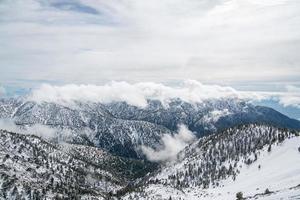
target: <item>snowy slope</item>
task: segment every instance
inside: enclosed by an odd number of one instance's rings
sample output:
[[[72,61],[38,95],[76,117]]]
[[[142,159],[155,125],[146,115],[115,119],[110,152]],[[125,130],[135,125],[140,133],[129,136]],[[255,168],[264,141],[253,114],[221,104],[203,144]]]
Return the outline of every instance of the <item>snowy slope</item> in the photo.
[[[300,146],[300,137],[294,137],[290,139],[286,139],[283,143],[273,147],[273,149],[269,153],[266,146],[256,162],[248,166],[242,165],[241,171],[234,182],[231,179],[224,181],[221,183],[225,187],[210,189],[205,190],[208,193],[212,193],[213,199],[218,199],[218,194],[223,194],[219,199],[233,199],[236,193],[242,191],[245,197],[248,196],[253,196],[259,193],[264,193],[267,188],[271,191],[286,190],[290,188],[294,187],[300,184],[300,152],[297,150]],[[300,187],[298,191],[290,191],[293,192],[300,195]],[[262,168],[258,169],[259,164]],[[288,194],[288,191],[284,193]]]
[[[294,187],[278,191],[275,192],[270,194],[262,194],[256,195],[248,199],[268,200],[299,200],[300,198],[300,186],[295,186],[297,187]]]
[[[234,184],[232,182],[224,183],[225,187],[224,186],[223,191],[236,189],[238,191],[245,191],[250,194],[252,193],[248,191],[255,191],[257,187],[260,189],[259,192],[263,192],[267,187],[272,191],[282,189],[283,187],[287,188],[295,186],[299,184],[300,180],[300,153],[297,148],[300,147],[300,137],[293,137],[295,138],[288,139],[278,146],[274,146],[271,152],[267,152],[267,147],[262,152],[258,161],[249,166],[244,166],[241,170],[241,174],[237,178]],[[262,165],[260,169],[258,169],[258,165]]]
[[[208,187],[203,187],[203,182],[193,176],[199,176],[200,179],[207,175],[196,175],[193,173],[180,176],[180,171],[187,172],[191,166],[195,169],[201,158],[197,156],[203,153],[203,149],[196,144],[192,145],[185,150],[188,155],[174,163],[169,163],[164,167],[157,174],[150,178],[146,186],[141,186],[137,191],[122,197],[125,199],[170,199],[184,199],[188,200],[193,199],[211,199],[230,200],[235,199],[238,192],[242,192],[244,197],[248,197],[248,199],[282,199],[299,199],[300,195],[300,153],[298,149],[300,146],[300,136],[288,135],[282,142],[273,142],[270,150],[268,144],[263,146],[264,147],[256,152],[258,158],[254,160],[253,153],[244,155],[240,155],[240,159],[237,164],[232,170],[237,172],[234,180],[232,173],[226,172],[227,175],[223,178],[211,180]],[[270,130],[268,127],[249,127],[251,128],[241,129],[242,131],[256,130],[250,134],[255,133],[264,137],[269,134]],[[187,181],[187,185],[178,184],[172,181],[172,175],[179,176],[181,182]],[[228,166],[229,162],[227,158],[224,162],[219,163],[216,167],[220,169],[224,166]],[[209,177],[218,172],[214,170],[204,170],[205,173],[208,173]],[[280,130],[273,130],[273,134],[281,134]],[[252,159],[251,164],[245,162],[248,158]],[[264,194],[267,188],[272,193]],[[214,148],[208,148],[207,151],[214,151]],[[208,162],[212,162],[203,157],[201,157]],[[197,148],[197,151],[191,150]],[[265,135],[263,131],[267,131]],[[195,152],[196,156],[191,152]]]
[[[24,135],[0,130],[0,184],[1,197],[5,199],[18,199],[21,197],[31,199],[49,198],[60,197],[70,197],[72,198],[79,197],[85,194],[89,194],[89,196],[97,196],[102,200],[105,196],[106,190],[116,189],[122,187],[122,181],[111,173],[100,166],[84,160],[79,156],[75,156],[70,153],[74,145],[68,145],[68,152],[61,146],[57,146],[42,140],[35,136]],[[103,160],[106,155],[100,151],[94,151],[93,153]]]
[[[38,137],[30,135],[26,135],[0,130],[0,199],[34,199],[56,199],[59,197],[65,199],[92,198],[97,199],[106,199],[109,193],[120,189],[126,186],[128,182],[142,175],[147,172],[147,163],[141,161],[113,156],[105,151],[92,147],[80,145],[68,144],[52,144]]]

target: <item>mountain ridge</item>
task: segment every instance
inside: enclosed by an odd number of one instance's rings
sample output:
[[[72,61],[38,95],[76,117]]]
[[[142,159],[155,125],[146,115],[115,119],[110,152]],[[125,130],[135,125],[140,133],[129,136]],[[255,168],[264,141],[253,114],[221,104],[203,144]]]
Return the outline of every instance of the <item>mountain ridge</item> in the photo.
[[[25,101],[21,99],[2,99],[0,102],[0,119],[9,119],[19,126],[25,128],[38,124],[57,129],[56,133],[62,132],[66,130],[70,133],[67,142],[79,144],[83,144],[103,148],[114,154],[127,157],[140,158],[144,156],[139,147],[143,145],[159,150],[162,146],[160,139],[164,134],[175,135],[179,125],[185,125],[199,137],[200,137],[242,124],[260,123],[265,124],[274,125],[279,127],[300,130],[300,122],[290,118],[270,108],[258,106],[236,99],[224,99],[204,101],[202,103],[192,104],[176,99],[170,102],[167,106],[156,100],[148,100],[148,106],[144,108],[133,106],[123,102],[113,102],[108,104],[75,102],[75,104],[69,106],[48,102],[37,103],[32,101]]]

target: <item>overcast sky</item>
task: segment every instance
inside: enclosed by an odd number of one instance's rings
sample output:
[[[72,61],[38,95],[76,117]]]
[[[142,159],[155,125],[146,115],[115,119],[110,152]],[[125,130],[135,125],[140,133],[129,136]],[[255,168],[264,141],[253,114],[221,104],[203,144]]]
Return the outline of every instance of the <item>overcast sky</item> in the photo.
[[[0,0],[0,65],[1,69],[0,78],[2,84],[15,81],[20,82],[89,83],[102,83],[110,80],[143,81],[153,81],[157,82],[190,79],[206,82],[237,85],[264,84],[298,85],[300,81],[300,0],[139,0],[4,0]]]
[[[80,84],[104,85],[111,81],[126,81],[133,84],[144,81],[159,83],[177,84],[184,80],[196,80],[205,84],[216,84],[228,86],[240,91],[255,91],[267,93],[271,98],[276,95],[276,100],[282,107],[277,109],[290,110],[287,114],[300,119],[300,0],[294,0],[0,0],[0,95],[19,93],[27,93],[30,88],[38,88],[45,83],[50,84],[46,87],[56,93],[70,86],[53,89],[51,85]],[[90,86],[73,86],[75,94],[78,88],[90,88]]]

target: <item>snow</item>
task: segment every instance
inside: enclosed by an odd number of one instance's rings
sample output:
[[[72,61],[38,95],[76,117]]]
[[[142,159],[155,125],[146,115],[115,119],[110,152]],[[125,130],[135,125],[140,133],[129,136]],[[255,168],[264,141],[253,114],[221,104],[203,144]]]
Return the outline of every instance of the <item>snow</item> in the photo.
[[[279,191],[273,194],[260,196],[258,196],[254,199],[261,200],[272,200],[276,199],[285,200],[285,199],[292,200],[294,199],[295,200],[297,199],[298,200],[300,199],[300,189],[298,186],[297,188],[293,188]]]
[[[228,115],[232,114],[233,113],[228,110],[228,109],[225,109],[221,110],[214,110],[210,112],[206,115],[204,116],[202,120],[207,123],[212,122],[217,122],[220,118],[225,116]]]
[[[236,193],[242,192],[244,197],[251,199],[271,200],[276,199],[300,199],[300,153],[298,149],[300,145],[300,137],[292,137],[277,145],[273,145],[271,152],[267,151],[268,147],[265,147],[258,156],[258,160],[250,165],[243,164],[241,163],[240,173],[234,182],[231,178],[225,180],[220,183],[220,187],[211,187],[207,189],[191,188],[181,190],[168,186],[157,184],[150,184],[143,190],[145,194],[141,195],[145,197],[139,196],[139,199],[144,199],[148,200],[153,199],[167,199],[171,196],[174,199],[180,199],[194,200],[198,199],[217,200],[229,200],[236,199]],[[263,194],[267,188],[274,193],[266,195]],[[123,198],[128,200],[129,196],[128,195]],[[259,164],[262,168],[258,168]],[[161,174],[157,177],[165,175]],[[134,197],[134,193],[130,195]]]
[[[234,198],[237,192],[242,191],[245,196],[252,196],[258,193],[263,193],[267,188],[271,191],[286,189],[296,186],[300,183],[300,152],[297,150],[300,145],[300,137],[293,137],[295,138],[288,139],[281,144],[272,148],[271,153],[267,152],[267,148],[266,147],[259,157],[257,162],[255,162],[249,166],[244,165],[240,171],[242,172],[237,176],[235,181],[229,180],[223,181],[224,187],[220,188],[207,189],[207,193],[214,193],[214,199],[218,199],[218,195],[215,194],[221,193],[222,195],[221,199],[227,198],[230,199]],[[258,169],[258,165],[261,165],[261,169]],[[300,195],[300,190],[298,192]]]

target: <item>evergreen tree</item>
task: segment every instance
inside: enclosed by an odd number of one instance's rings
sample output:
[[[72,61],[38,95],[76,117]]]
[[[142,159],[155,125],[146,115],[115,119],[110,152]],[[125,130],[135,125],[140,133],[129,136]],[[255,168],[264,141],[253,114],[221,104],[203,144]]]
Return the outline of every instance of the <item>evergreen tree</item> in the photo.
[[[236,199],[239,200],[243,200],[244,198],[243,197],[243,193],[242,192],[238,192],[236,195]]]

